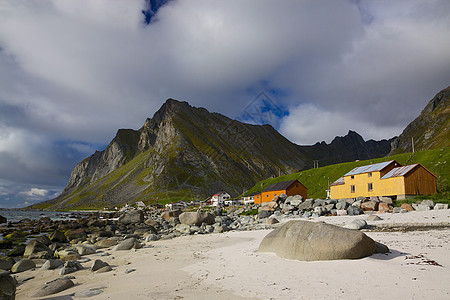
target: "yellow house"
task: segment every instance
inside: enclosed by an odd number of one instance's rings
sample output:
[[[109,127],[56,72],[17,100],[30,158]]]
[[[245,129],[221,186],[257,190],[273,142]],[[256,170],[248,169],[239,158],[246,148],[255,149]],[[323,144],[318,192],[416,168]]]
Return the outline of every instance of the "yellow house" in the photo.
[[[340,178],[330,185],[330,195],[332,199],[378,196],[383,196],[394,197],[397,199],[403,199],[408,196],[419,195],[427,195],[436,193],[436,176],[420,164],[414,164],[405,166],[401,166],[397,161],[393,160],[391,161],[369,165],[355,168]]]

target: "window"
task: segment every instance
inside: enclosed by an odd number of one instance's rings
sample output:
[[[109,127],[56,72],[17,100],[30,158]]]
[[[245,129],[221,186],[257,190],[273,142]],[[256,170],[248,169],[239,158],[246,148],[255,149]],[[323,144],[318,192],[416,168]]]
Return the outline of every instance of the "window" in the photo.
[[[351,185],[351,193],[355,193],[355,185]]]
[[[368,175],[368,177],[372,177],[372,172],[369,172]]]
[[[373,191],[373,183],[368,183],[368,191]]]
[[[351,175],[351,179],[354,179],[354,175]]]

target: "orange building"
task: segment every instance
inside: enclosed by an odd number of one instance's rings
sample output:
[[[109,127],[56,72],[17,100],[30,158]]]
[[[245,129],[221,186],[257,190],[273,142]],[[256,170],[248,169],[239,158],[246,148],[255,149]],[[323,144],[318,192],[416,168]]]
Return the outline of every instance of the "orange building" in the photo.
[[[285,194],[289,196],[300,195],[305,199],[307,198],[307,188],[301,183],[297,180],[290,180],[292,181],[287,181],[275,183],[268,186],[264,189],[261,193],[254,196],[254,203],[259,204],[263,202],[272,202],[273,198],[282,194]]]
[[[409,196],[418,195],[428,195],[436,193],[436,176],[420,164],[402,166],[394,160],[355,168],[340,178],[330,185],[331,195],[332,199],[378,196],[387,196],[399,199],[403,199]]]

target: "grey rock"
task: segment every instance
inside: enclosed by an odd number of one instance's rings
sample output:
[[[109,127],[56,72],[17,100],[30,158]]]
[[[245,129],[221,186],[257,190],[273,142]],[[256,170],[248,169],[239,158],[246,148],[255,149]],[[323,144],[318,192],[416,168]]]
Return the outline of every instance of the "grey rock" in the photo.
[[[436,203],[434,207],[435,211],[436,210],[448,209],[448,204],[438,203]]]
[[[191,225],[195,225],[199,226],[203,223],[206,223],[207,225],[211,225],[215,223],[215,217],[211,214],[207,212],[183,212],[179,217],[181,224]]]
[[[118,251],[129,250],[133,248],[138,249],[140,248],[140,243],[135,239],[137,238],[128,238],[117,245],[111,250],[116,251]]]
[[[336,212],[337,217],[338,216],[344,216],[348,214],[347,211],[348,210],[342,209],[338,210]]]
[[[41,270],[52,270],[57,268],[63,265],[65,263],[59,260],[53,259],[49,259],[51,260],[47,260],[41,267]]]
[[[83,269],[83,267],[79,262],[75,261],[68,261],[64,264],[63,268],[60,271],[60,275],[64,275],[72,273],[77,271]]]
[[[88,255],[96,253],[96,249],[92,246],[82,245],[77,245],[76,248],[77,251],[81,256]]]
[[[322,260],[351,259],[356,259],[372,255],[378,250],[375,242],[362,232],[348,229],[320,222],[296,221],[290,221],[274,230],[265,237],[261,243],[258,251],[263,252],[273,252],[283,258],[307,261]]]
[[[414,204],[413,206],[416,211],[426,211],[431,210],[430,206],[426,204],[418,204],[417,207],[414,207]]]
[[[3,216],[0,215],[0,224],[7,223],[7,218]]]
[[[145,242],[156,241],[159,239],[157,235],[155,234],[150,234],[145,237]]]
[[[91,272],[94,272],[104,267],[109,266],[109,264],[99,259],[96,259],[93,263],[90,269]]]
[[[262,219],[267,218],[271,215],[272,215],[273,212],[268,210],[262,210],[258,212],[258,219]]]
[[[116,245],[119,243],[114,239],[104,239],[97,241],[95,244],[96,247],[103,248],[108,248]]]
[[[420,204],[425,205],[427,205],[431,208],[429,209],[433,209],[435,205],[434,201],[430,200],[422,200]]]
[[[13,266],[15,262],[13,258],[9,257],[4,257],[6,258],[0,258],[0,270],[10,270],[12,266]]]
[[[52,250],[44,244],[39,241],[35,239],[30,241],[25,248],[25,251],[23,257],[32,259],[35,258],[51,258],[53,255],[54,250]]]
[[[59,278],[55,280],[47,283],[41,288],[36,291],[31,295],[34,297],[42,297],[54,294],[65,290],[73,286],[75,286],[74,285],[73,281],[67,278]]]
[[[379,197],[381,202],[384,203],[389,204],[387,205],[392,205],[394,204],[392,198],[383,196],[381,197]]]
[[[133,224],[138,224],[143,222],[144,220],[144,216],[143,211],[139,210],[134,210],[126,212],[121,216],[119,217],[118,222],[120,224],[126,225]]]
[[[298,205],[298,209],[301,210],[309,210],[313,209],[314,200],[310,199],[308,199],[306,200],[300,204]]]
[[[352,205],[347,208],[347,214],[352,216],[353,215],[358,215],[363,214],[363,211],[358,207]]]
[[[8,271],[2,270],[0,270],[0,299],[5,300],[13,300],[15,299],[16,287],[17,283],[15,279],[10,275]]]
[[[361,229],[367,228],[367,222],[365,220],[359,219],[355,219],[350,223],[344,226],[345,228],[352,229],[360,230]]]
[[[344,210],[348,208],[350,204],[344,199],[340,199],[336,204],[336,209],[340,210]]]
[[[329,204],[324,205],[324,207],[326,210],[326,211],[330,212],[331,210],[335,208],[335,204],[331,203]]]
[[[35,262],[29,259],[25,259],[25,258],[16,263],[12,266],[11,271],[13,273],[17,273],[29,270],[35,268],[36,268],[36,266]]]
[[[367,217],[367,221],[379,221],[383,219],[378,216],[374,214],[372,215],[371,215]]]
[[[271,224],[271,225],[275,224],[280,223],[278,219],[274,217],[270,218],[269,219],[268,217],[267,224]]]

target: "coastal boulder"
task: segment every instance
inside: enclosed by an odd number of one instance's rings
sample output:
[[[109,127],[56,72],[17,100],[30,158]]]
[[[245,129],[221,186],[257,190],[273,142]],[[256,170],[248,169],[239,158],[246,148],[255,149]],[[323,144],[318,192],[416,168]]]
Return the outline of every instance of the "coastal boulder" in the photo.
[[[7,223],[7,218],[4,217],[0,215],[0,224],[5,223]]]
[[[118,222],[118,223],[123,225],[136,224],[142,223],[144,220],[144,216],[143,211],[139,210],[133,210],[131,211],[126,212],[121,216],[119,217]]]
[[[133,248],[137,249],[141,248],[139,241],[135,238],[129,238],[127,239],[126,239],[114,247],[112,250],[115,251],[129,250]]]
[[[23,256],[25,258],[31,258],[29,259],[38,258],[51,258],[53,255],[53,250],[52,250],[43,243],[36,239],[30,241],[25,248],[25,250]]]
[[[31,269],[36,268],[36,266],[35,262],[29,259],[23,259],[13,265],[11,269],[12,274],[13,273],[17,273],[26,271]]]
[[[52,242],[57,243],[65,243],[67,240],[66,236],[60,231],[58,230],[56,230],[50,234],[49,238]]]
[[[372,255],[380,249],[374,241],[362,232],[344,228],[320,222],[296,221],[289,221],[282,226],[272,231],[264,238],[259,247],[258,252],[273,252],[283,258],[305,261],[352,259],[356,259]]]
[[[2,270],[0,270],[0,299],[11,300],[15,299],[16,287],[17,283],[15,279],[10,275],[8,271]]]
[[[34,292],[31,296],[34,297],[42,297],[54,294],[62,291],[74,286],[74,285],[73,281],[67,278],[59,278],[47,283],[42,287]]]
[[[215,217],[211,214],[207,212],[183,212],[179,217],[181,224],[191,225],[195,225],[199,226],[203,223],[206,223],[207,225],[211,225],[215,223]]]
[[[178,210],[180,209],[176,210],[165,211],[161,214],[161,218],[168,220],[172,217],[178,217],[183,213],[182,210]]]

